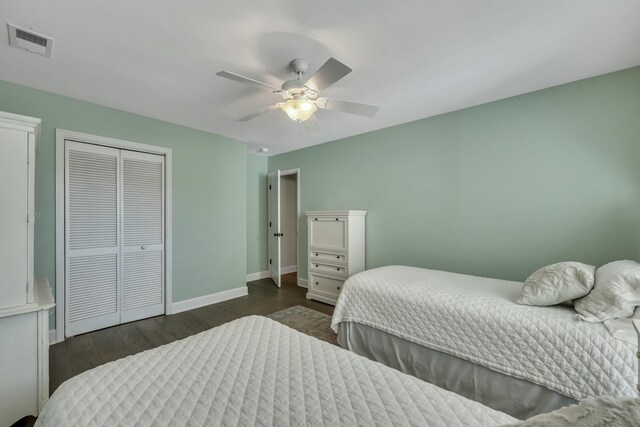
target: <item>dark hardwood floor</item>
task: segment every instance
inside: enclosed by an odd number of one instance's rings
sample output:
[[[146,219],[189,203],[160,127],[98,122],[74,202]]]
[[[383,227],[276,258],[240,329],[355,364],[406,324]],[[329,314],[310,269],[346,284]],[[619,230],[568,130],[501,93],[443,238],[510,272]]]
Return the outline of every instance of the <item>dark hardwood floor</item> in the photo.
[[[50,393],[54,392],[60,384],[75,375],[102,364],[183,338],[247,315],[267,315],[292,306],[301,305],[329,314],[333,313],[333,306],[305,299],[306,289],[296,285],[296,272],[282,276],[282,288],[277,288],[270,278],[247,283],[249,295],[231,300],[168,316],[160,316],[120,325],[76,336],[50,347]]]

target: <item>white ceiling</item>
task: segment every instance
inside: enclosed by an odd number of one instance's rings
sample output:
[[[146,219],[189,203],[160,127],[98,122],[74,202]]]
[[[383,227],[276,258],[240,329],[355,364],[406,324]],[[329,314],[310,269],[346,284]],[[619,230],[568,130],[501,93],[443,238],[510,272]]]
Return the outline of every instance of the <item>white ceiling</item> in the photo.
[[[233,1],[173,0],[100,1],[96,0],[1,0],[0,5],[0,79],[246,141],[250,153],[267,146],[272,155],[617,70],[640,65],[640,0],[400,0],[321,0],[237,0]],[[292,122],[279,110],[245,123],[234,120],[278,100],[277,95],[215,76],[216,71],[228,70],[277,85],[294,76],[285,69],[290,59],[304,57],[311,61],[310,74],[332,56],[355,70],[322,94],[326,96],[381,106],[378,117],[371,119],[330,111],[318,111],[316,129]],[[52,59],[32,54],[8,46],[6,22],[33,29],[55,39]]]

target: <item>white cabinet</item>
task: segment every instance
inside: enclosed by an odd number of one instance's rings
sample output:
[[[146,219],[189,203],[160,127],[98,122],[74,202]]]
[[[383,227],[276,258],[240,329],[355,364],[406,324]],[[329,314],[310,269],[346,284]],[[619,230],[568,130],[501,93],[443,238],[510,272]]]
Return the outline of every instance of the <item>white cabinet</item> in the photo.
[[[310,211],[306,212],[308,224],[308,257],[309,267],[307,299],[311,299],[335,305],[344,281],[349,277],[365,269],[365,219],[366,211],[350,210],[343,211]]]
[[[0,113],[0,218],[0,425],[10,425],[26,415],[37,415],[48,398],[48,310],[54,305],[51,291],[45,279],[33,280],[34,183],[35,149],[40,120],[6,113]]]

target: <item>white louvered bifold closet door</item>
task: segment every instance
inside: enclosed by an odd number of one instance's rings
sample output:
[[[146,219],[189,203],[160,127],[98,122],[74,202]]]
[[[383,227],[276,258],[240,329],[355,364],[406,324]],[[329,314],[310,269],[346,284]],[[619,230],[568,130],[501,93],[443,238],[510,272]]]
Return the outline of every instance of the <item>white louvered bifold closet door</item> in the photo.
[[[122,256],[122,300],[121,321],[126,322],[163,314],[164,310],[164,163],[164,156],[122,150],[121,154],[122,160]]]
[[[65,253],[66,257],[65,286],[65,335],[70,336],[122,323],[162,314],[165,310],[164,273],[164,205],[165,171],[164,156],[143,153],[69,141],[66,141],[65,157]]]
[[[120,322],[119,298],[119,268],[120,256],[118,224],[119,200],[118,182],[120,150],[115,149],[67,141],[65,153],[65,233],[66,237],[65,248],[66,277],[65,290],[65,332],[67,337],[117,324]]]

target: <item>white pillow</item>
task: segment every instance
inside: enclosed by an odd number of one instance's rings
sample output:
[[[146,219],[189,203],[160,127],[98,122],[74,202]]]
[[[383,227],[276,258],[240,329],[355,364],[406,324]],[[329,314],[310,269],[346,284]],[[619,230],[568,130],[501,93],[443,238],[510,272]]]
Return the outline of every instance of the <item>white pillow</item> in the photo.
[[[595,267],[577,262],[561,262],[543,267],[532,274],[524,283],[516,302],[520,304],[536,306],[549,306],[566,302],[587,295],[594,285],[594,279]]]
[[[635,307],[640,305],[640,263],[630,260],[611,262],[597,269],[594,289],[588,295],[573,303],[578,314],[578,318],[590,322],[602,322],[609,319],[629,317],[633,315]]]
[[[567,406],[551,412],[535,416],[524,421],[509,425],[523,427],[560,427],[579,426],[586,427],[637,426],[640,422],[640,398],[622,398],[605,396],[597,398],[588,398],[575,405]]]

